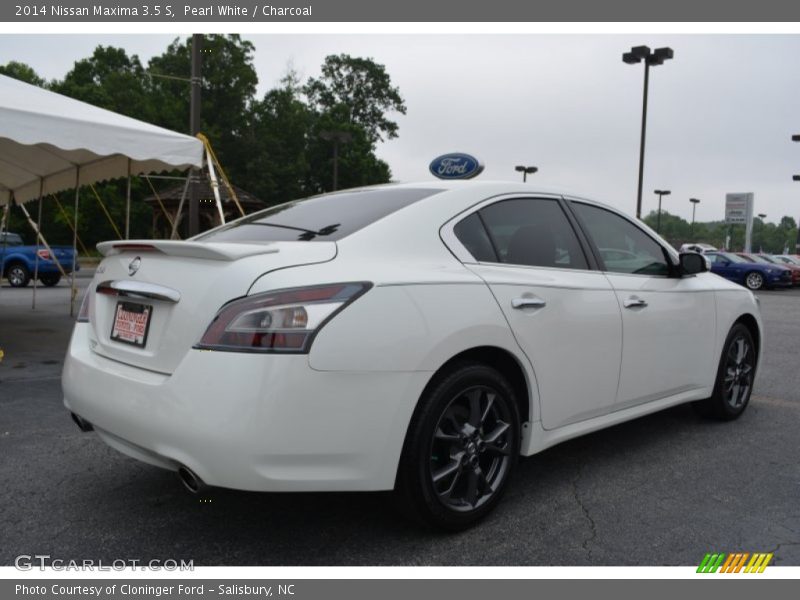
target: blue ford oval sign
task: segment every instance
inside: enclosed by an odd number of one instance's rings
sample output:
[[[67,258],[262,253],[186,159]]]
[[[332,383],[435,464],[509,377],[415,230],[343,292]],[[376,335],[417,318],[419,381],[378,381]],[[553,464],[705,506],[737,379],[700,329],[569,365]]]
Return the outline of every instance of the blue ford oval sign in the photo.
[[[430,163],[429,170],[436,177],[442,179],[468,179],[478,176],[483,170],[484,166],[476,157],[463,153],[449,153],[436,158]]]

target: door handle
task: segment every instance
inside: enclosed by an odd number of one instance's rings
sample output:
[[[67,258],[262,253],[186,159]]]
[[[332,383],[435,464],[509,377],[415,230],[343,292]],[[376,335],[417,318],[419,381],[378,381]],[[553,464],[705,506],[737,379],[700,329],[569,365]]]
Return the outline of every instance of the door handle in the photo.
[[[512,299],[511,304],[513,309],[534,308],[542,308],[546,306],[546,301],[540,298],[536,297],[520,297]]]
[[[645,300],[636,296],[631,296],[623,301],[623,306],[626,308],[630,308],[645,307],[649,304]]]

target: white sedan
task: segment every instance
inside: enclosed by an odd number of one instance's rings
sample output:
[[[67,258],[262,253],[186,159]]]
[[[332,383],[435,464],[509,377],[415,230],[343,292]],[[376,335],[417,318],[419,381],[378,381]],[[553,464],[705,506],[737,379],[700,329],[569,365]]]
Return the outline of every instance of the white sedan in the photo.
[[[280,205],[245,217],[185,241],[119,241],[99,244],[103,258],[84,300],[62,372],[65,404],[83,430],[94,429],[105,442],[133,458],[177,472],[192,492],[211,486],[262,491],[396,490],[410,511],[429,524],[454,529],[465,527],[487,514],[499,501],[519,456],[530,456],[562,441],[688,401],[704,413],[724,420],[739,417],[748,405],[763,339],[758,303],[752,293],[709,272],[701,254],[678,254],[649,228],[613,208],[569,195],[540,192],[514,182],[427,182],[350,190]],[[626,260],[603,262],[614,249]]]

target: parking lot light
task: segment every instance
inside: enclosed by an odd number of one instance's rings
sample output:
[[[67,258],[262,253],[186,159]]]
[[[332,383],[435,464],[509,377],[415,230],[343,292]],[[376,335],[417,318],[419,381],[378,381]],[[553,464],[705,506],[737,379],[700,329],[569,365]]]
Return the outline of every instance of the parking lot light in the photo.
[[[800,254],[800,223],[798,223],[798,233],[795,244],[795,254]],[[793,142],[800,142],[800,134],[795,134],[790,137]],[[793,175],[793,181],[800,181],[800,175]]]
[[[657,66],[674,57],[674,51],[668,47],[658,48],[653,51],[647,46],[635,46],[629,52],[623,53],[622,60],[627,64],[637,64],[644,61],[644,78],[642,120],[640,146],[639,169],[636,211],[636,218],[641,220],[641,214],[644,158],[646,130],[649,78],[649,70],[651,66]]]
[[[691,226],[691,234],[692,241],[695,241],[694,236],[694,229],[696,210],[696,206],[700,203],[700,199],[694,198],[690,198],[690,202],[692,203],[693,207],[692,219]]]
[[[526,182],[528,174],[533,174],[537,172],[538,168],[534,166],[515,165],[515,171],[523,173],[523,182]]]
[[[672,194],[670,190],[654,190],[654,193],[659,196],[659,200],[657,218],[657,223],[656,232],[660,233],[661,210],[662,198],[663,196]]]

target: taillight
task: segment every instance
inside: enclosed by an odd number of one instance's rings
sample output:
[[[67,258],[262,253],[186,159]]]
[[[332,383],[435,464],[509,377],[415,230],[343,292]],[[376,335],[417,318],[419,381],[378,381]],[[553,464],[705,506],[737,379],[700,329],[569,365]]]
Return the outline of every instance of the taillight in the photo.
[[[308,353],[313,338],[323,325],[371,287],[371,283],[355,282],[331,284],[309,287],[288,289],[252,295],[230,302],[220,309],[195,348],[213,350],[255,352],[294,353]]]
[[[37,254],[41,260],[51,260],[51,256],[50,252],[46,249],[38,249]]]
[[[77,318],[77,322],[89,322],[89,314],[90,302],[91,290],[87,289],[86,293],[84,294],[78,314]]]

